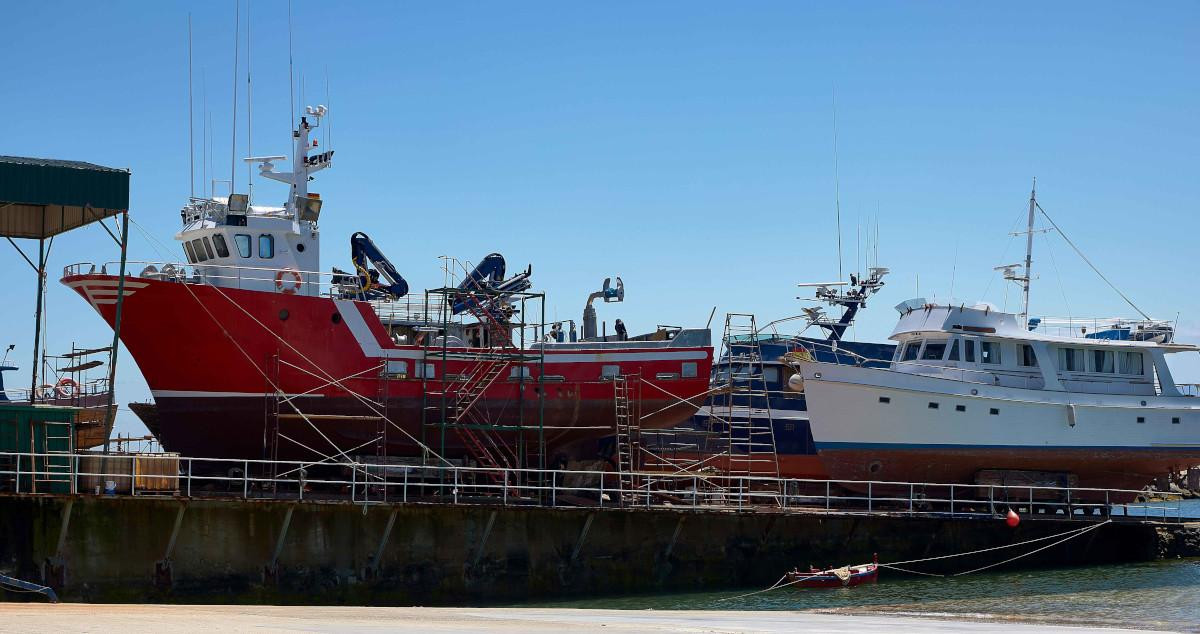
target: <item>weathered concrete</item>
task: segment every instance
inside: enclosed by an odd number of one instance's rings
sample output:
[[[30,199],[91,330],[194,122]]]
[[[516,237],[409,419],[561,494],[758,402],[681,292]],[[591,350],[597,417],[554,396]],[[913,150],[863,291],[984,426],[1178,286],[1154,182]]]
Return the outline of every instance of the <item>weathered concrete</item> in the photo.
[[[82,496],[0,496],[0,571],[53,586],[66,601],[466,605],[572,596],[743,587],[770,584],[792,565],[867,562],[876,551],[884,562],[962,552],[1059,533],[1082,525],[1078,523],[1028,518],[1013,530],[999,520],[982,520],[772,513],[421,506],[354,506],[343,504]],[[1159,557],[1159,535],[1153,525],[1113,523],[1020,562],[1026,566],[1138,561]],[[998,560],[994,555],[944,561],[947,570],[960,570]]]

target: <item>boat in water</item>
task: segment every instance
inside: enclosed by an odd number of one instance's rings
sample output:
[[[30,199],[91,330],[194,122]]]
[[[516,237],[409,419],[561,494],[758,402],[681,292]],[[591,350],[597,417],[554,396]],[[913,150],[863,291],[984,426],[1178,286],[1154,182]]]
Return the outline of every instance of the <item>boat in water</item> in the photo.
[[[795,569],[786,574],[787,585],[799,588],[827,588],[852,587],[867,583],[877,583],[879,568],[876,555],[871,563],[822,570],[812,567],[807,571]]]
[[[1028,318],[1029,253],[1023,276],[1006,267],[1005,278],[1023,283],[1027,307],[1022,315],[1001,311],[990,305],[909,300],[898,305],[900,319],[891,336],[898,348],[886,368],[834,363],[815,358],[797,359],[806,394],[814,440],[826,468],[833,479],[929,483],[1039,485],[1139,490],[1158,477],[1200,464],[1200,401],[1174,382],[1167,355],[1200,352],[1197,346],[1174,342],[1171,323],[1152,320],[1075,320],[1056,330],[1043,320]],[[1031,195],[1029,229],[1032,236],[1034,199]]]
[[[166,450],[189,456],[257,459],[342,460],[360,455],[464,457],[484,466],[529,464],[570,457],[572,445],[611,434],[619,404],[646,413],[640,423],[648,429],[675,425],[696,413],[696,398],[707,390],[713,352],[708,329],[661,328],[647,335],[569,339],[547,332],[541,294],[529,293],[531,269],[508,277],[503,257],[492,253],[454,283],[413,298],[402,275],[364,233],[350,239],[354,271],[320,272],[318,219],[324,201],[308,189],[315,173],[330,166],[333,151],[319,152],[310,134],[327,112],[324,106],[307,108],[295,132],[292,171],[277,172],[273,163],[286,157],[255,157],[262,177],[285,183],[291,189],[283,207],[252,206],[245,195],[191,199],[181,212],[184,227],[176,236],[187,259],[182,263],[141,263],[142,273],[122,279],[101,265],[69,265],[61,281],[88,301],[111,326],[115,321],[118,296],[123,298],[120,337],[142,372],[155,400],[137,407]],[[618,390],[627,379],[638,382],[640,390]]]

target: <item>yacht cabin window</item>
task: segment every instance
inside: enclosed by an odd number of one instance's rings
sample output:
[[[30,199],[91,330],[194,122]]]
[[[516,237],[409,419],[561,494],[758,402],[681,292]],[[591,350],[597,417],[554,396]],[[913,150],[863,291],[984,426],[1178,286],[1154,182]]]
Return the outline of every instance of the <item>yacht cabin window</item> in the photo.
[[[1075,348],[1058,348],[1059,371],[1070,372],[1082,372],[1086,371],[1084,360],[1084,350]]]
[[[1121,352],[1119,358],[1119,369],[1121,374],[1138,375],[1144,375],[1143,355],[1139,352]]]
[[[913,361],[917,359],[922,342],[921,340],[915,340],[907,343],[903,351],[901,359],[903,361]]]
[[[1036,355],[1032,346],[1027,344],[1019,344],[1020,356],[1019,364],[1024,367],[1037,367],[1038,363]]]
[[[223,258],[228,258],[229,253],[225,239],[222,234],[213,234],[212,240],[217,256]]]
[[[970,363],[974,363],[976,359],[976,341],[972,339],[963,339],[964,347],[964,361]]]
[[[982,341],[980,344],[980,362],[984,364],[989,364],[998,365],[1002,363],[1001,356],[1000,343],[991,341]]]
[[[274,243],[273,236],[268,234],[261,234],[258,239],[258,256],[263,259],[269,259],[273,257],[274,253]]]
[[[946,348],[946,342],[935,342],[931,341],[926,344],[923,354],[921,356],[921,360],[932,360],[939,361],[943,358]]]
[[[1114,353],[1111,351],[1095,349],[1092,352],[1093,366],[1092,371],[1098,373],[1115,373],[1114,358]]]
[[[247,234],[235,234],[234,238],[236,246],[240,256],[243,258],[251,258],[251,236]]]
[[[947,357],[947,361],[960,361],[960,354],[959,350],[960,342],[958,339],[954,339],[951,344],[950,350]]]

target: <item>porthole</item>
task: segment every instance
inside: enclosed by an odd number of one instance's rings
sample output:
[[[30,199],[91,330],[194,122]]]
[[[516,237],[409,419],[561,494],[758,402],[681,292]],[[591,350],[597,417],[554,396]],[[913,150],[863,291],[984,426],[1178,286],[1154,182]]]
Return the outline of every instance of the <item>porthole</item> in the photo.
[[[342,319],[340,313],[334,312],[331,316],[332,323],[336,325],[341,323]]]
[[[991,415],[999,415],[999,409],[997,408],[990,408],[989,413]]]
[[[973,389],[970,390],[971,395],[978,395],[978,390],[973,388]]]
[[[304,252],[306,248],[304,244],[299,242],[296,246],[296,250],[301,253],[303,253]]]
[[[289,318],[290,314],[287,309],[281,309],[279,313],[279,317],[281,321],[285,321]]]
[[[957,407],[955,408],[957,412],[965,412],[966,410],[966,406],[960,404],[955,406]]]
[[[880,396],[878,399],[879,403],[881,403],[885,404],[890,403],[890,397],[884,396]]]
[[[867,470],[870,475],[878,474],[882,469],[882,464],[879,460],[875,460],[868,464]]]
[[[1180,417],[1172,417],[1172,424],[1180,424],[1181,420]]]
[[[1136,420],[1138,424],[1144,424],[1145,422],[1145,417],[1138,416]]]
[[[939,407],[939,403],[935,402],[929,402],[928,404],[928,408],[931,409],[938,409]]]

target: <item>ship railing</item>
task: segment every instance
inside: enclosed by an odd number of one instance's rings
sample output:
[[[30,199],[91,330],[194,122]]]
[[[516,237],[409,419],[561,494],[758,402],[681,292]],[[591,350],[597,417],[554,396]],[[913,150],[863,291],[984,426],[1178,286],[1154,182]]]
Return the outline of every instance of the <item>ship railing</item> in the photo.
[[[127,261],[127,271],[141,271],[132,277],[240,289],[282,293],[294,293],[290,275],[297,275],[303,283],[302,294],[343,299],[360,299],[355,285],[337,281],[346,277],[355,277],[354,273],[338,273],[319,271],[301,271],[290,268],[259,267],[160,261]],[[434,299],[427,300],[410,295],[396,300],[367,299],[373,308],[383,321],[396,321],[442,323],[449,317],[452,322],[462,321],[462,315],[447,316],[443,313],[448,310],[445,302]],[[96,263],[82,262],[64,266],[63,277],[99,274],[108,275],[110,270],[118,270],[119,262],[100,263],[98,272]]]
[[[996,518],[1012,510],[1024,516],[1045,519],[1091,521],[1101,520],[1177,522],[1191,520],[1178,500],[1155,500],[1144,490],[1090,488],[1019,483],[962,484],[804,479],[698,472],[638,471],[631,480],[611,471],[549,470],[426,464],[373,457],[359,461],[331,463],[181,457],[175,454],[61,453],[0,452],[0,494],[61,494],[340,502],[358,505],[389,504],[479,505],[595,509],[737,510],[778,513]]]
[[[1036,317],[1030,320],[1038,320],[1032,332],[1063,337],[1086,338],[1096,338],[1086,336],[1101,332],[1126,329],[1133,333],[1157,333],[1169,335],[1173,334],[1175,324],[1170,320],[1138,319],[1115,317],[1092,317],[1088,318],[1068,317]]]

